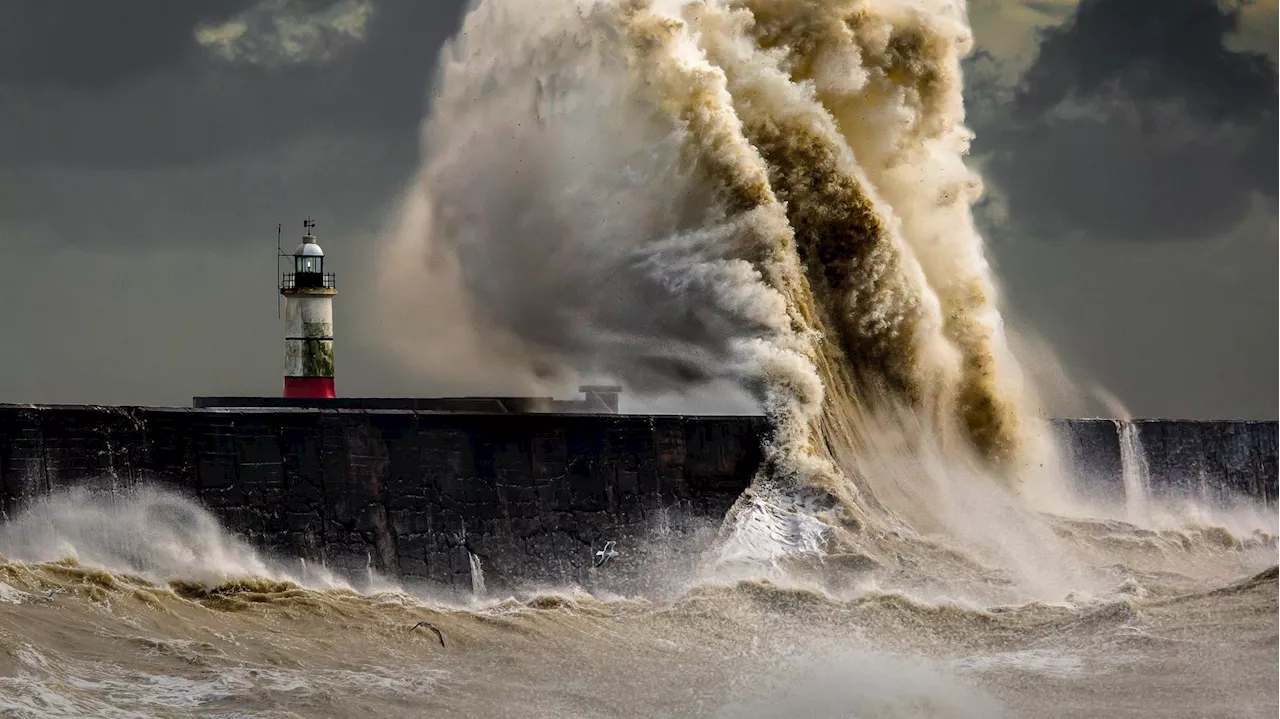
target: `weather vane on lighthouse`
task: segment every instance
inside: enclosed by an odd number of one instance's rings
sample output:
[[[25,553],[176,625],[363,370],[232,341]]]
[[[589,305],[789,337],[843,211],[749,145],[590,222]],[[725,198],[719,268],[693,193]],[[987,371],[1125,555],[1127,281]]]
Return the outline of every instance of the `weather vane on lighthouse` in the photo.
[[[334,380],[333,321],[332,301],[337,294],[334,274],[324,272],[324,254],[313,233],[316,223],[308,217],[303,223],[305,232],[301,243],[292,255],[293,271],[282,275],[279,292],[285,299],[285,355],[284,398],[332,398],[336,396]]]

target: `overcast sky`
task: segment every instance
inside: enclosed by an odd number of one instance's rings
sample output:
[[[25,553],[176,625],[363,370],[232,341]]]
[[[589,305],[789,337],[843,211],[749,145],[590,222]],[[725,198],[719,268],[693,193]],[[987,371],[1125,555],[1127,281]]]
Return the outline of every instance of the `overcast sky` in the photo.
[[[380,348],[372,248],[418,161],[418,133],[440,44],[458,25],[464,3],[454,0],[7,0],[0,4],[0,334],[0,402],[186,404],[197,394],[279,394],[283,361],[282,323],[276,317],[275,227],[283,222],[287,249],[296,245],[303,217],[312,217],[339,283],[336,335],[340,395],[406,395],[468,391],[416,376]],[[969,62],[968,100],[988,196],[981,209],[1010,324],[1052,349],[1076,383],[1050,406],[1056,412],[1090,411],[1098,394],[1112,395],[1136,416],[1277,417],[1277,2],[1260,0],[1237,12],[1211,0],[970,0],[978,51]]]

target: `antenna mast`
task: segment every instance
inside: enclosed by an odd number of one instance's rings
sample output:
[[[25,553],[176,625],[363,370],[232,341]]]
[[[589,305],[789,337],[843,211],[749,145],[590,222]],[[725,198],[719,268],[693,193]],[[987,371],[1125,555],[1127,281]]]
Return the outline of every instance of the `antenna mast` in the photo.
[[[278,222],[277,231],[277,257],[276,278],[279,285],[280,272],[279,262],[280,258],[284,256],[282,249],[281,242],[282,224]],[[278,285],[278,290],[276,294],[277,304],[277,319],[280,319],[281,313],[280,302],[281,302],[279,289]]]

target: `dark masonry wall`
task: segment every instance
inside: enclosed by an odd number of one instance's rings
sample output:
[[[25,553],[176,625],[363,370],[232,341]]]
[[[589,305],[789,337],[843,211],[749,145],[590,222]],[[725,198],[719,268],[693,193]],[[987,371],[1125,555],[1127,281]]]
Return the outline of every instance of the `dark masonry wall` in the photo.
[[[608,587],[669,582],[709,544],[724,514],[748,484],[761,459],[760,440],[767,428],[761,418],[561,414],[443,413],[405,410],[221,409],[0,405],[0,509],[9,517],[40,497],[78,486],[121,489],[145,483],[166,486],[191,496],[219,517],[229,529],[274,556],[320,564],[351,577],[372,571],[457,592],[569,581]],[[1275,507],[1277,494],[1277,427],[1275,422],[1057,420],[1054,427],[1078,490],[1099,498],[1122,499],[1126,441],[1137,440],[1145,451],[1156,496],[1190,496],[1219,503],[1246,496]],[[611,540],[625,559],[594,570],[593,555]]]
[[[248,410],[0,405],[0,509],[10,516],[34,499],[71,487],[127,488],[142,483],[163,485],[194,496],[234,532],[278,557],[301,558],[354,578],[373,571],[460,592],[470,592],[481,579],[489,590],[521,584],[589,580],[594,556],[610,540],[632,562],[613,562],[606,580],[619,584],[660,581],[663,577],[636,574],[660,563],[636,561],[636,551],[668,553],[662,566],[691,562],[760,465],[761,419],[564,414],[468,414],[381,410],[254,409]]]
[[[1108,502],[1123,502],[1125,495],[1124,473],[1127,469],[1137,477],[1146,476],[1151,496],[1157,499],[1189,498],[1220,506],[1244,499],[1259,501],[1271,509],[1277,506],[1277,421],[1231,421],[1071,419],[1052,422],[1064,462],[1077,492]]]

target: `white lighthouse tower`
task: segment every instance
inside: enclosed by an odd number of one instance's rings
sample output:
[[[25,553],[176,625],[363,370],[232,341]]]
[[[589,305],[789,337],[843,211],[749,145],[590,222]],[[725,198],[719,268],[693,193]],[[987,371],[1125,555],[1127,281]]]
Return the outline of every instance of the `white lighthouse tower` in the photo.
[[[283,274],[279,292],[285,299],[285,349],[284,398],[335,398],[333,331],[333,299],[337,294],[334,274],[324,272],[324,254],[313,233],[316,224],[309,219],[304,222],[305,236],[293,255],[293,271]]]

